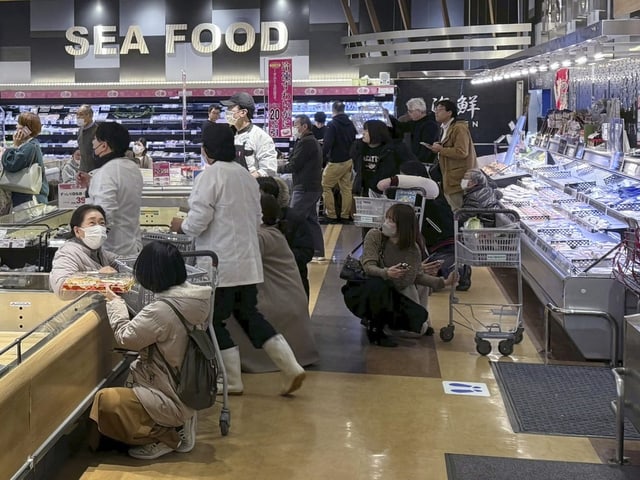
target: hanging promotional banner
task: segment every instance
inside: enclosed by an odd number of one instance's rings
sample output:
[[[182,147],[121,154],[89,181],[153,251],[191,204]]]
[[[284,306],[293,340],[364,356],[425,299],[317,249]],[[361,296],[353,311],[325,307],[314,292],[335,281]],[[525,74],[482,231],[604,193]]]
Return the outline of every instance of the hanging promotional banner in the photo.
[[[292,111],[293,95],[292,72],[292,59],[279,59],[275,60],[269,60],[268,65],[268,132],[271,137],[276,138],[288,138],[292,136]]]
[[[568,108],[569,75],[569,69],[565,68],[556,71],[555,77],[554,88],[554,92],[556,107],[557,110],[563,110]]]

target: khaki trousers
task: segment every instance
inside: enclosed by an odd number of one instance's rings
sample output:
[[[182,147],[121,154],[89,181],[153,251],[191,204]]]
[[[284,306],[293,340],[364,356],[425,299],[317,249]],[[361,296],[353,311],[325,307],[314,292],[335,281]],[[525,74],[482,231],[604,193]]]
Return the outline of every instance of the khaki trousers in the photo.
[[[323,172],[322,178],[323,200],[325,212],[325,216],[335,220],[337,217],[332,189],[337,185],[340,191],[342,203],[341,207],[342,211],[340,217],[345,220],[351,216],[352,198],[352,160],[348,160],[340,163],[335,163],[329,162]]]
[[[118,387],[114,388],[107,388],[100,390],[96,393],[89,417],[96,422],[99,432],[103,435],[129,445],[144,445],[160,441],[172,448],[176,449],[180,441],[179,435],[174,427],[166,427],[156,424],[146,411],[131,388]]]

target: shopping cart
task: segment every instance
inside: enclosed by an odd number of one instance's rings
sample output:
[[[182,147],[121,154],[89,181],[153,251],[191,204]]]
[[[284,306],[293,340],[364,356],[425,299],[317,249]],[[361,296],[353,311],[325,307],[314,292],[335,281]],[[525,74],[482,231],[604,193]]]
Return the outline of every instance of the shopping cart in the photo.
[[[354,197],[356,205],[356,212],[353,217],[355,226],[370,228],[377,228],[382,226],[387,211],[393,204],[403,203],[412,206],[415,210],[418,221],[418,225],[422,225],[424,215],[426,199],[426,193],[424,189],[420,188],[401,188],[391,187],[385,190],[395,198],[379,197]]]
[[[171,243],[182,253],[191,252],[195,250],[195,238],[182,234],[171,232],[168,225],[145,224],[141,226],[142,232],[141,234],[142,244],[145,245],[154,241],[162,241]],[[189,265],[195,265],[196,258],[192,256],[188,256],[184,261]],[[157,231],[166,228],[166,231]]]
[[[217,273],[218,257],[214,252],[210,251],[181,252],[185,260],[200,257],[209,257],[211,261],[211,266],[208,271],[186,264],[188,282],[198,285],[207,285],[212,287],[211,304],[207,329],[213,341],[215,349],[215,358],[218,369],[218,382],[222,387],[222,406],[219,421],[220,430],[224,437],[228,434],[230,426],[230,411],[228,407],[227,375],[217,340],[213,328],[213,320],[215,289],[217,282]],[[131,290],[122,296],[131,312],[135,315],[146,305],[154,300],[154,294],[136,283]],[[116,260],[119,272],[133,272],[133,267],[135,263],[136,257],[121,257]]]
[[[449,324],[440,330],[440,338],[446,343],[454,338],[455,324],[475,331],[476,352],[484,356],[491,352],[492,346],[489,340],[500,339],[498,347],[501,354],[507,356],[513,352],[514,345],[519,343],[523,340],[522,310],[521,234],[523,230],[519,228],[519,214],[513,210],[499,209],[460,209],[454,213],[455,263],[456,270],[463,265],[506,268],[514,268],[517,272],[517,302],[512,304],[474,304],[461,302],[455,295],[455,284],[451,287],[449,307]],[[485,217],[495,216],[497,227],[473,229],[459,228],[459,218],[462,214],[481,215]]]

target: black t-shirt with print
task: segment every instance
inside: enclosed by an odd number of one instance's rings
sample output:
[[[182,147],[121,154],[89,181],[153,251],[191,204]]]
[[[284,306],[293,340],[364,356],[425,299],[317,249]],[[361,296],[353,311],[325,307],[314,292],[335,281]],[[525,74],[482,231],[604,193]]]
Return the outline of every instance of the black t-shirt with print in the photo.
[[[368,195],[368,189],[376,189],[376,172],[380,158],[380,155],[385,145],[379,145],[375,147],[371,147],[365,144],[362,154],[362,168],[363,190],[363,195]]]

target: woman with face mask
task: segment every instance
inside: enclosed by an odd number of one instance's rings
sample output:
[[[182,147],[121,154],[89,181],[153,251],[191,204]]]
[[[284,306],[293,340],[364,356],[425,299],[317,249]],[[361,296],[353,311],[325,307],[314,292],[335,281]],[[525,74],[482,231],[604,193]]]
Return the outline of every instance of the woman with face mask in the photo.
[[[361,262],[368,279],[357,286],[348,282],[342,290],[348,307],[351,311],[363,320],[370,343],[387,347],[394,347],[398,345],[383,332],[385,325],[394,330],[403,330],[428,335],[433,334],[433,329],[429,326],[427,310],[421,305],[416,285],[423,285],[435,288],[450,286],[457,281],[457,273],[453,272],[447,278],[431,276],[422,272],[422,244],[413,207],[406,204],[394,204],[386,213],[384,223],[380,229],[371,229],[365,237]]]
[[[152,169],[153,165],[152,157],[148,153],[146,146],[146,139],[141,137],[134,144],[132,148],[135,158],[136,163],[138,163],[139,167],[145,169]]]
[[[105,212],[101,206],[85,204],[74,211],[69,223],[70,229],[70,238],[55,254],[49,279],[51,288],[61,299],[70,299],[79,296],[83,292],[70,292],[61,289],[65,280],[79,272],[96,271],[103,273],[113,273],[117,271],[114,267],[116,255],[103,249],[102,246],[107,238],[106,217]]]

